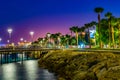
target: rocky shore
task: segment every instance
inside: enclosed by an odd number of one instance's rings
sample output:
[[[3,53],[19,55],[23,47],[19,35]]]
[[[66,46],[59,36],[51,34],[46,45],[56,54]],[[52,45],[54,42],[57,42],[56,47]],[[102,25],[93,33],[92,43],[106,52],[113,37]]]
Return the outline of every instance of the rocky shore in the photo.
[[[40,58],[38,62],[40,67],[46,68],[50,71],[55,72],[58,76],[58,80],[119,80],[120,78],[120,58],[119,54],[115,54],[108,52],[84,52],[68,50],[59,50],[57,51],[52,51],[46,54]]]

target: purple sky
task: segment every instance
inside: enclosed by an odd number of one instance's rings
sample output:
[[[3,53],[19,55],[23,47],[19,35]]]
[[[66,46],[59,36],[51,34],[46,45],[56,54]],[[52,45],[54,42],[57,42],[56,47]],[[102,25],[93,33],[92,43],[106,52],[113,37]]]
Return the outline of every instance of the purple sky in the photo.
[[[104,11],[102,15],[103,17],[105,13],[109,11],[113,13],[113,15],[117,16],[118,17],[120,16],[120,12],[119,5],[120,1],[119,0],[113,1],[103,0],[33,0],[19,0],[21,1],[15,0],[11,0],[13,1],[7,0],[1,0],[0,3],[0,11],[1,9],[0,16],[0,37],[4,40],[1,42],[6,42],[9,36],[8,35],[7,28],[9,28],[9,27],[13,29],[12,36],[12,40],[16,42],[18,42],[22,36],[25,40],[31,41],[30,40],[31,38],[29,34],[30,31],[34,31],[35,32],[34,39],[35,40],[39,37],[43,37],[48,32],[53,33],[60,32],[63,34],[69,33],[70,32],[69,29],[71,26],[78,26],[80,27],[86,23],[88,23],[92,21],[97,21],[97,15],[98,14],[94,13],[94,8],[99,6],[104,8]]]

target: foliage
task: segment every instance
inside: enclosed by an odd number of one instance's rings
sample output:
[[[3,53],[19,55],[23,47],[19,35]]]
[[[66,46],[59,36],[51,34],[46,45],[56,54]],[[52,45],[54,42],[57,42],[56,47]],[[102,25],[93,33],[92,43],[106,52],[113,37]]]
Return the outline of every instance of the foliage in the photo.
[[[47,45],[49,41],[52,40],[51,44],[54,46],[65,46],[74,45],[78,45],[79,42],[84,42],[85,44],[89,44],[90,46],[96,44],[92,42],[91,43],[90,33],[89,31],[91,27],[95,27],[96,30],[94,42],[95,42],[98,44],[94,46],[97,46],[102,44],[103,47],[103,45],[107,45],[111,46],[107,48],[112,48],[114,46],[119,44],[119,49],[120,47],[120,18],[115,18],[117,17],[113,16],[111,12],[107,12],[104,16],[107,18],[104,18],[100,19],[100,12],[101,14],[104,10],[104,9],[100,7],[96,7],[94,10],[97,14],[98,12],[98,23],[97,23],[94,21],[87,23],[82,26],[73,26],[69,28],[69,29],[71,33],[70,35],[68,34],[66,34],[64,35],[59,32],[55,33],[48,33],[47,32],[46,37],[42,38],[38,38],[38,40],[32,43],[38,44],[37,43],[45,46]],[[47,35],[48,34],[50,34],[50,40],[49,39]],[[72,34],[74,33],[75,35]],[[40,43],[43,42],[42,44]]]

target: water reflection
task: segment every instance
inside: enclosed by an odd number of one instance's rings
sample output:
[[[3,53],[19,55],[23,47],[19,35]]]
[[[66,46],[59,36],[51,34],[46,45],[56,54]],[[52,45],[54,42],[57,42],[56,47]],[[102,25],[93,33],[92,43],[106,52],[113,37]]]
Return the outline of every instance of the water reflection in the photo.
[[[36,62],[35,64],[34,61],[30,61],[26,63],[25,62],[25,67],[27,75],[26,75],[28,79],[29,80],[36,80],[34,79],[40,76],[36,75],[38,73],[36,73],[38,69],[37,64]],[[33,66],[33,62],[34,64]],[[29,67],[28,68],[28,66],[29,66]]]
[[[22,63],[20,62],[16,63],[4,64],[0,66],[0,80],[56,80],[56,78],[53,74],[53,73],[48,72],[48,70],[39,68],[38,65],[37,60],[28,60],[30,61],[25,61]]]
[[[6,64],[0,68],[2,68],[2,72],[3,74],[1,77],[3,78],[1,79],[0,80],[4,79],[2,80],[10,80],[12,78],[14,80],[15,80],[17,75],[16,74],[16,68],[15,64],[10,64],[8,65]]]

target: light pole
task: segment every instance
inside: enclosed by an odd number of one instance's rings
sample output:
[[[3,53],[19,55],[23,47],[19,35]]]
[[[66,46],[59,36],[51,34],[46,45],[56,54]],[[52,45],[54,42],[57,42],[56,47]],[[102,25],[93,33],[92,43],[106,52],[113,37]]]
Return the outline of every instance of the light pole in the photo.
[[[51,34],[49,33],[47,33],[48,41],[48,47],[50,47],[51,42],[50,38]]]
[[[0,40],[0,44],[2,40],[2,39],[1,37]],[[1,47],[1,46],[0,45],[0,47]]]
[[[2,40],[2,38],[0,38],[0,43]]]
[[[0,43],[2,40],[2,38],[0,38]]]
[[[34,32],[32,31],[30,31],[30,35],[33,43],[33,40]]]
[[[11,35],[13,30],[10,28],[7,30],[9,34],[10,43],[11,41]]]

